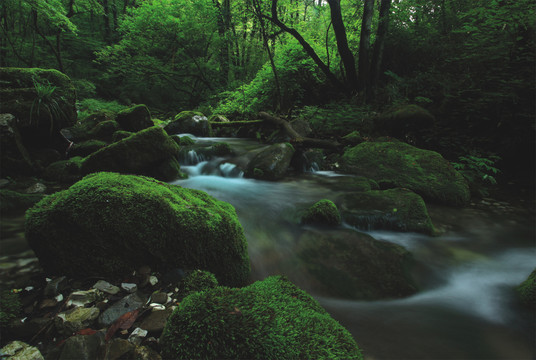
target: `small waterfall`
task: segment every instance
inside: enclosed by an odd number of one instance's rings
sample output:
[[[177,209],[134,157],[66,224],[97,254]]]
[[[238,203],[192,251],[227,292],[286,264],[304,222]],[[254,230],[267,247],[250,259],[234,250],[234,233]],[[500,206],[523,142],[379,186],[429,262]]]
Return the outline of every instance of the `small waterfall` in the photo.
[[[231,177],[236,178],[234,177],[242,178],[244,174],[244,172],[234,164],[225,162],[226,163],[221,163],[219,166],[220,171],[223,177]]]
[[[203,154],[199,154],[194,150],[189,150],[183,160],[184,165],[196,165],[202,162],[205,162],[206,160],[205,156]]]

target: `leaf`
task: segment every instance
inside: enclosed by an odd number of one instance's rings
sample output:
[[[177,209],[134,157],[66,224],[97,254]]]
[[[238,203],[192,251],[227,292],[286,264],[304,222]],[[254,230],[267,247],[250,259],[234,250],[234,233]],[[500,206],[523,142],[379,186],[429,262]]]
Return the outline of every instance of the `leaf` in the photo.
[[[111,325],[106,334],[105,339],[106,342],[110,340],[117,331],[118,329],[122,329],[126,330],[131,327],[137,318],[139,313],[138,309],[131,311],[124,314],[120,317]]]
[[[96,333],[97,331],[91,328],[84,328],[86,329],[82,329],[78,331],[77,331],[75,335],[92,335]]]

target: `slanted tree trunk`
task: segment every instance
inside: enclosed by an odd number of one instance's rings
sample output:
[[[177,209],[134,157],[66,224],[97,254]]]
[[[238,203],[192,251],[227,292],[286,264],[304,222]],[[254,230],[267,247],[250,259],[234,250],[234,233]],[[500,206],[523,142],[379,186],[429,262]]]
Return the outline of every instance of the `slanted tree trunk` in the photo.
[[[346,81],[350,90],[354,91],[357,87],[357,82],[358,80],[356,72],[354,56],[350,50],[348,45],[346,32],[342,16],[340,4],[340,0],[327,0],[330,7],[331,21],[336,38],[338,51],[342,61],[346,75]]]
[[[370,80],[369,93],[368,97],[374,96],[379,80],[381,65],[382,64],[385,39],[388,30],[390,9],[391,4],[391,0],[382,0],[381,2],[379,16],[379,23],[373,49],[373,54],[372,58]]]
[[[370,58],[370,45],[371,27],[373,14],[374,0],[365,0],[364,10],[363,14],[359,47],[358,77],[357,89],[361,94],[366,90],[369,80]]]

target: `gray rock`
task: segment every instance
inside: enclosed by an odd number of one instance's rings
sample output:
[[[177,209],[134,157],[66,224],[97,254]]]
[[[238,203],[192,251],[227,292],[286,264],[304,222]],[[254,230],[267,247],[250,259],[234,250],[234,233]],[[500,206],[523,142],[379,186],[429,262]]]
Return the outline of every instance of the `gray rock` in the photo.
[[[34,184],[26,189],[25,188],[25,193],[30,194],[41,194],[46,192],[47,188],[44,184],[38,182]]]
[[[166,304],[167,302],[168,297],[167,293],[160,291],[155,291],[151,296],[151,300],[153,303]]]
[[[0,350],[0,354],[2,359],[21,360],[45,360],[38,349],[20,341],[13,341],[5,346]]]
[[[249,163],[245,172],[246,177],[265,180],[278,180],[284,177],[289,166],[293,155],[294,155],[295,150],[292,145],[285,143],[281,143],[272,145],[258,153]]]
[[[99,358],[100,349],[104,344],[104,332],[98,332],[92,335],[81,335],[73,336],[67,339],[62,347],[60,357],[59,355],[59,360],[93,360]]]
[[[141,308],[146,302],[146,298],[142,294],[138,293],[134,293],[127,296],[120,300],[114,304],[100,315],[99,319],[99,323],[104,326],[108,326],[115,322],[119,317],[128,312]]]
[[[133,283],[122,283],[120,287],[128,293],[133,293],[137,291],[137,285]]]
[[[90,327],[93,322],[97,319],[100,313],[99,309],[95,307],[87,308],[79,307],[60,313],[55,319],[55,325],[57,330],[60,334],[69,335],[78,331],[85,328]]]
[[[134,358],[137,360],[162,360],[162,357],[155,351],[145,346],[137,346],[135,350],[134,351]]]
[[[174,310],[171,308],[169,308],[165,310],[154,310],[144,319],[140,325],[140,328],[146,330],[152,334],[157,335],[161,333],[166,323],[168,318]]]
[[[119,359],[126,354],[134,350],[136,346],[127,340],[119,338],[115,338],[108,343],[106,347],[106,352],[104,360],[114,360]]]
[[[47,283],[47,284],[44,290],[44,295],[48,297],[52,297],[56,296],[68,288],[67,280],[65,276],[61,276],[61,277],[56,278]]]
[[[76,291],[70,294],[69,299],[72,305],[79,306],[83,307],[96,301],[100,299],[100,295],[97,289],[89,289],[91,290],[83,291]]]
[[[117,294],[120,290],[120,288],[109,283],[109,282],[102,280],[100,280],[92,286],[94,288],[103,292],[113,295]]]

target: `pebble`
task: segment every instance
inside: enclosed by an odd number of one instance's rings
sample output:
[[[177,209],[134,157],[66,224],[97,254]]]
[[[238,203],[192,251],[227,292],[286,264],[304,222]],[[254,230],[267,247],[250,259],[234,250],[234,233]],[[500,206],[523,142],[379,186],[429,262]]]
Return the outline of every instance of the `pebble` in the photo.
[[[133,293],[137,291],[137,285],[133,283],[122,283],[121,286],[122,289],[129,293]]]
[[[113,285],[108,282],[103,280],[100,280],[92,286],[94,288],[103,292],[113,295],[117,294],[120,290],[119,287]]]
[[[100,324],[105,327],[110,325],[122,315],[126,313],[140,308],[145,305],[146,301],[145,297],[138,293],[134,293],[125,297],[114,304],[107,309],[100,315],[99,320]]]
[[[143,342],[143,339],[147,336],[148,332],[148,331],[145,330],[138,327],[132,332],[128,338],[128,341],[132,343],[132,344],[139,345]]]
[[[31,346],[21,341],[13,341],[3,347],[0,351],[3,360],[4,356],[5,356],[11,359],[18,360],[44,360],[44,358],[36,347]]]
[[[46,189],[47,189],[45,185],[41,183],[38,182],[25,189],[25,193],[30,194],[38,194],[45,193]]]
[[[68,305],[72,305],[82,307],[94,302],[99,298],[99,294],[97,289],[89,289],[91,290],[83,291],[76,291],[70,294],[69,298],[69,302]]]
[[[166,304],[168,301],[168,294],[160,291],[155,291],[151,296],[151,301],[154,303],[162,304]]]

